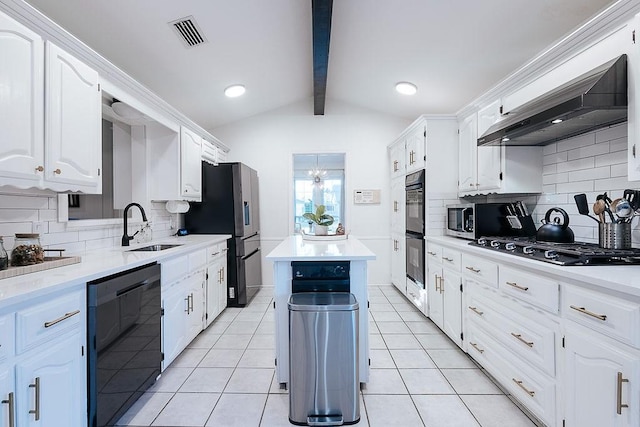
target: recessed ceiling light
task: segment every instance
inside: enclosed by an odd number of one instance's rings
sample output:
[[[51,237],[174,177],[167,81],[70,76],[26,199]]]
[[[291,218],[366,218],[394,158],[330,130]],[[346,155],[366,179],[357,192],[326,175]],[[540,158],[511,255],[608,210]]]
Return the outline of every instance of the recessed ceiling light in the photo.
[[[557,118],[559,119],[552,120],[551,123],[553,124],[557,124],[563,122],[563,119]]]
[[[414,95],[417,91],[417,86],[409,82],[398,82],[395,86],[397,92],[398,92],[404,95]]]
[[[504,142],[506,142],[510,140],[511,139],[507,137],[503,137],[501,141]]]
[[[246,90],[244,85],[236,84],[230,86],[226,88],[224,92],[226,96],[231,98],[240,96],[244,94]]]

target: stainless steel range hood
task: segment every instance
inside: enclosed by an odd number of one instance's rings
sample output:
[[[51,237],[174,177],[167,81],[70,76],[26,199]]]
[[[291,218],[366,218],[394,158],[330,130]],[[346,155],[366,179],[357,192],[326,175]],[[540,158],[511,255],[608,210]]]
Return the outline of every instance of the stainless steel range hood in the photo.
[[[477,141],[478,146],[510,145],[515,146],[531,146],[546,145],[559,140],[574,136],[603,127],[627,121],[627,56],[623,55],[603,65],[510,112],[504,119],[490,127]]]

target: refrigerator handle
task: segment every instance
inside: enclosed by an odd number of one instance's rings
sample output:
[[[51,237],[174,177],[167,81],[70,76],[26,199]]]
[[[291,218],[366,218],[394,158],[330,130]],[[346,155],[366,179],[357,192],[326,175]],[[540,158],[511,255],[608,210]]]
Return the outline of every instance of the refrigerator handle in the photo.
[[[244,221],[244,225],[246,226],[251,225],[251,224],[250,217],[251,219],[250,213],[250,209],[249,202],[247,201],[243,201],[243,207]]]

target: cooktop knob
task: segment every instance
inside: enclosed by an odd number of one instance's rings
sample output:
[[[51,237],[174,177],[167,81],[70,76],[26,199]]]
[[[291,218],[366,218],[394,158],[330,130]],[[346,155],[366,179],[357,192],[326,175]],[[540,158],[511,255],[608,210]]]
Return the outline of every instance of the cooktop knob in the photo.
[[[488,241],[484,238],[480,238],[477,240],[477,244],[482,246],[486,246],[487,242]]]
[[[529,255],[535,253],[535,248],[534,248],[531,246],[527,246],[523,248],[523,253]]]
[[[505,249],[509,251],[513,251],[517,248],[516,247],[515,243],[511,242],[505,244]]]
[[[554,250],[546,250],[544,254],[545,258],[550,259],[554,259],[558,257],[558,253]]]
[[[493,240],[493,242],[492,240],[490,244],[491,246],[491,247],[495,248],[499,248],[500,246],[500,241]]]

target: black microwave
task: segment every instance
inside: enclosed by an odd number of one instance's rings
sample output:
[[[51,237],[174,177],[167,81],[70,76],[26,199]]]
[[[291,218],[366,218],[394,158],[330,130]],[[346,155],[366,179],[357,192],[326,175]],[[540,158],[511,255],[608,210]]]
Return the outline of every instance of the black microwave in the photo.
[[[518,234],[509,226],[506,216],[505,203],[470,203],[468,204],[447,205],[446,210],[446,225],[445,234],[451,236],[473,240],[485,236],[510,236]]]

